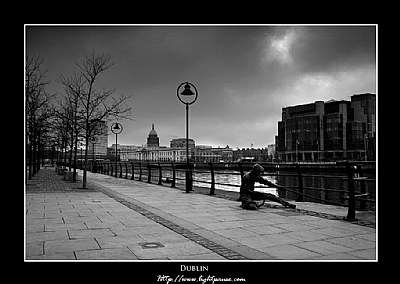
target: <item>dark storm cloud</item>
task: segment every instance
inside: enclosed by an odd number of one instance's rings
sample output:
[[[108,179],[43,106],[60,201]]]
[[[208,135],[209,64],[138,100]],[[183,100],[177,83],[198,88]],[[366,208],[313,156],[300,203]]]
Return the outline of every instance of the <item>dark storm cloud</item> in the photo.
[[[303,72],[319,72],[342,66],[356,66],[362,64],[375,64],[375,27],[364,26],[358,27],[352,26],[346,27],[342,26],[322,27],[312,26],[307,28],[293,49],[294,53],[293,55],[296,59]]]
[[[120,142],[127,144],[144,144],[153,122],[163,145],[168,145],[171,138],[185,136],[185,109],[176,96],[176,88],[181,82],[189,81],[195,84],[199,91],[199,98],[190,108],[190,134],[198,144],[209,144],[216,146],[248,147],[252,143],[258,148],[274,142],[282,107],[322,100],[346,98],[354,92],[375,92],[375,26],[169,26],[58,26],[54,27],[40,26],[26,28],[26,53],[43,55],[49,70],[49,78],[52,82],[61,74],[68,76],[76,69],[75,62],[80,61],[93,49],[110,54],[115,66],[104,73],[98,83],[98,87],[116,88],[118,93],[133,94],[132,105],[134,122],[126,120]],[[62,92],[54,81],[49,88]]]

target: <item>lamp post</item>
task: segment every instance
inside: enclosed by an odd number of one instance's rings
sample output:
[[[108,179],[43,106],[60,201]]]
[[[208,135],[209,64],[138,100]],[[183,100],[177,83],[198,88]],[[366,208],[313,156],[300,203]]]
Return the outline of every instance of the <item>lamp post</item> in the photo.
[[[111,127],[111,131],[116,135],[115,141],[115,169],[116,169],[115,173],[115,177],[117,177],[118,170],[117,169],[117,156],[118,158],[117,151],[117,135],[121,133],[123,129],[122,125],[120,123],[116,122],[117,123],[113,123]]]
[[[186,193],[188,193],[193,190],[192,189],[192,180],[190,175],[190,171],[189,166],[190,168],[189,157],[189,105],[193,104],[197,99],[198,95],[198,92],[195,86],[191,83],[187,82],[183,82],[178,86],[177,91],[177,96],[180,101],[186,106],[186,160],[187,164],[186,171]],[[183,91],[179,93],[180,89],[184,84],[184,89]],[[195,93],[191,90],[191,86],[195,89]],[[193,99],[190,97],[195,96]]]

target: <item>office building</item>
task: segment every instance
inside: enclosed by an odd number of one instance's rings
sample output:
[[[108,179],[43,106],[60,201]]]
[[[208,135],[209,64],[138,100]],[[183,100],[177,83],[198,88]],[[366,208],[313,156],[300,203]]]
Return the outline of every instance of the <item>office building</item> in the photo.
[[[100,159],[104,158],[107,154],[108,138],[108,126],[107,121],[97,121],[97,126],[93,132],[92,137],[92,138],[89,142],[88,149],[88,153],[89,159]]]
[[[366,93],[351,96],[351,101],[342,100],[318,101],[308,104],[287,107],[282,109],[282,121],[278,121],[278,135],[276,138],[276,149],[279,160],[287,162],[320,161],[345,160],[375,160],[376,120],[376,98],[375,94]]]

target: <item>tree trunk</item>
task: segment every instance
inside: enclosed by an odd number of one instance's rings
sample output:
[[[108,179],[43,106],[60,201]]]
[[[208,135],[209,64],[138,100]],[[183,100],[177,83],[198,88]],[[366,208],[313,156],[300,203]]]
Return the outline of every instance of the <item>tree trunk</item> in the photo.
[[[87,179],[87,172],[88,154],[88,148],[87,146],[89,142],[89,139],[88,130],[86,131],[85,144],[86,144],[85,151],[84,165],[83,174],[83,181],[82,188],[85,189],[86,189]]]

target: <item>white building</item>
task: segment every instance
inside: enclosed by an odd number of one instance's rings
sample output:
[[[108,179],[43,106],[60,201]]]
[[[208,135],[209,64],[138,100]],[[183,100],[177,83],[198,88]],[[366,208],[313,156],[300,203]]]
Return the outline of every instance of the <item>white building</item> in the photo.
[[[126,158],[130,160],[143,161],[149,161],[172,162],[177,162],[186,161],[186,149],[182,148],[171,148],[163,146],[158,148],[154,147],[146,147],[138,150],[127,155]],[[189,155],[190,158],[190,152]],[[121,158],[122,160],[122,155]]]
[[[186,161],[186,147],[179,147],[179,145],[170,147],[163,146],[159,146],[159,140],[158,135],[154,128],[154,123],[147,139],[147,144],[141,146],[131,145],[117,145],[117,153],[122,161],[126,161],[130,160],[137,161],[177,162]],[[115,143],[109,149],[109,155],[115,156]],[[189,159],[191,156],[193,151],[189,151]],[[193,144],[194,146],[194,141],[192,140]]]

